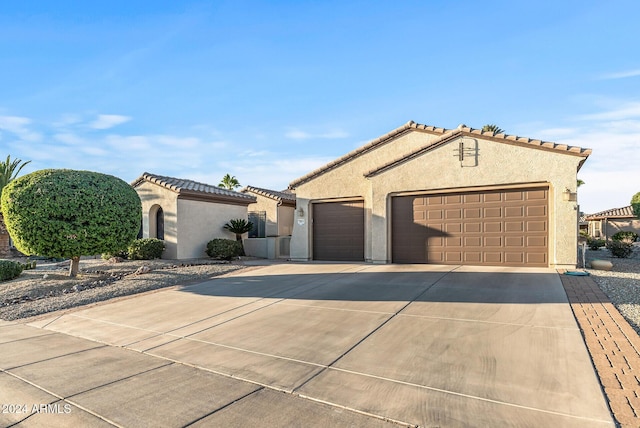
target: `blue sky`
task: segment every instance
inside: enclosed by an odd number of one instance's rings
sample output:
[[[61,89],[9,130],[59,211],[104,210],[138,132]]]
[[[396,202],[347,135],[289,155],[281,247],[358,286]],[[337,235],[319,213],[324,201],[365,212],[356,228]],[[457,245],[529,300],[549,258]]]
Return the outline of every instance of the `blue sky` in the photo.
[[[602,1],[275,1],[26,1],[4,2],[0,9],[0,154],[32,161],[23,172],[47,168],[87,169],[112,174],[130,182],[145,171],[217,184],[226,172],[236,176],[242,184],[283,189],[294,179],[410,121],[452,129],[462,123],[475,128],[493,122],[512,134],[594,149],[578,176],[587,183],[579,191],[581,209],[589,213],[626,205],[640,188],[640,29],[638,0]]]

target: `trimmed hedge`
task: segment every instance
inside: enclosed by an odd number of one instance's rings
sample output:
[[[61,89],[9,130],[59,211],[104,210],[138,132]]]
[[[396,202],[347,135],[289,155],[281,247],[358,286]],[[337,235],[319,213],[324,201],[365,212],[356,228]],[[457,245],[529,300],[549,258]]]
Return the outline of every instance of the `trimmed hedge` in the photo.
[[[130,244],[127,250],[127,257],[131,260],[149,260],[161,258],[164,248],[164,241],[154,238],[144,238],[142,239],[137,239]]]
[[[13,261],[7,260],[0,260],[0,281],[10,280],[18,277],[22,272],[24,267],[21,263]]]
[[[83,255],[116,252],[125,247],[137,237],[141,220],[141,201],[136,191],[126,182],[116,177],[94,172],[57,169],[35,171],[13,180],[3,189],[0,204],[6,226],[18,250],[25,254],[64,258],[78,258]]]
[[[632,231],[621,231],[614,234],[611,239],[615,241],[624,241],[635,242],[638,238],[638,234]]]
[[[240,256],[243,250],[241,242],[235,240],[218,238],[212,240],[207,243],[206,254],[210,257],[223,260],[231,260]]]
[[[608,250],[611,252],[612,256],[619,258],[628,258],[632,254],[633,250],[633,244],[627,242],[612,240],[607,245]]]
[[[606,241],[599,239],[587,239],[587,244],[591,250],[597,250],[602,247],[606,245]]]

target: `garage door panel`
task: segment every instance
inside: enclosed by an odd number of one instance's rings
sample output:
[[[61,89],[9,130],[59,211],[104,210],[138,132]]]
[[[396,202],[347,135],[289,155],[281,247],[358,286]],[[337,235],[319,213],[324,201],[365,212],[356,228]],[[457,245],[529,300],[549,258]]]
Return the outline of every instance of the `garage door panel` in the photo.
[[[519,221],[521,222],[505,222],[505,229],[504,227],[505,232],[523,232],[525,227],[523,221]]]
[[[498,218],[502,217],[502,208],[500,207],[493,207],[491,208],[485,208],[484,211],[484,217],[487,218]]]
[[[501,233],[503,229],[502,227],[502,223],[500,222],[487,222],[485,223],[484,224],[484,232],[487,233]]]
[[[500,202],[502,201],[502,197],[501,193],[495,192],[491,192],[483,195],[484,196],[483,198],[485,203],[490,202]]]
[[[485,252],[484,255],[484,261],[486,264],[490,264],[492,265],[497,264],[501,264],[503,260],[502,257],[502,253],[500,252]]]
[[[394,262],[504,265],[509,266],[548,266],[548,188],[524,188],[483,192],[466,192],[444,195],[423,195],[394,197],[392,201],[392,257]],[[418,199],[424,200],[424,204],[416,206]],[[399,216],[397,210],[406,212]]]
[[[524,245],[525,237],[521,236],[506,236],[505,239],[505,246],[508,247],[524,247]]]
[[[524,253],[520,252],[505,252],[505,263],[510,264],[524,264]]]

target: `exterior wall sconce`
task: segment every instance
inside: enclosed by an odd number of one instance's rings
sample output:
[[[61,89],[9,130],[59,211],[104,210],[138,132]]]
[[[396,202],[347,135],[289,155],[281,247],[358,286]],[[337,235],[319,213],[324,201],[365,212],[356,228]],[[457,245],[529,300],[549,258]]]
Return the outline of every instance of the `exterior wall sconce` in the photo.
[[[575,202],[577,201],[577,193],[575,192],[571,192],[567,187],[563,193],[563,199],[564,201]]]
[[[305,213],[303,208],[301,207],[297,209],[297,213],[298,217],[304,217]]]

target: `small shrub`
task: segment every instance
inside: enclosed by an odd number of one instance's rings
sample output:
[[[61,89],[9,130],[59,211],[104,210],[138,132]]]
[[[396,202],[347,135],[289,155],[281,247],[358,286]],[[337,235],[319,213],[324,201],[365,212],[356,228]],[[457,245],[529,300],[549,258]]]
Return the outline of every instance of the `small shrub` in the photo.
[[[616,233],[612,236],[612,240],[617,241],[624,241],[632,243],[636,241],[638,238],[638,234],[632,231],[621,231]]]
[[[238,257],[242,254],[242,246],[241,242],[235,240],[227,239],[222,239],[218,238],[212,240],[207,243],[206,254],[210,257],[217,259],[226,260],[231,260]]]
[[[101,258],[105,260],[110,260],[111,258],[118,257],[123,259],[127,259],[128,258],[128,254],[126,250],[122,250],[114,253],[102,253]]]
[[[0,281],[10,280],[18,277],[22,273],[23,269],[23,265],[18,262],[7,260],[0,260]]]
[[[150,260],[160,258],[164,249],[164,241],[154,238],[144,238],[142,239],[137,239],[130,244],[127,250],[128,258],[131,260]]]
[[[589,239],[587,242],[587,244],[591,250],[597,250],[602,247],[605,246],[606,242],[604,240],[598,239]]]
[[[607,247],[613,256],[619,258],[627,258],[632,254],[633,250],[633,244],[626,242],[613,240],[607,244]]]

